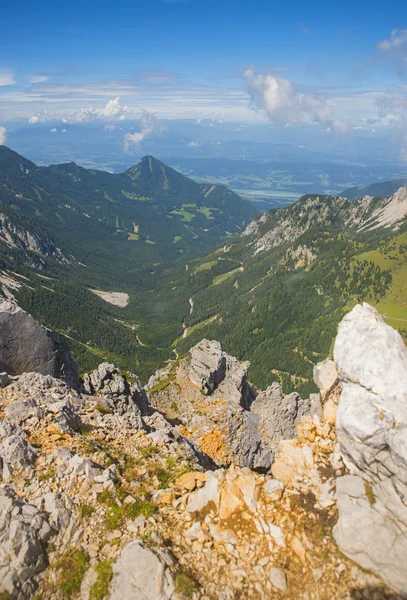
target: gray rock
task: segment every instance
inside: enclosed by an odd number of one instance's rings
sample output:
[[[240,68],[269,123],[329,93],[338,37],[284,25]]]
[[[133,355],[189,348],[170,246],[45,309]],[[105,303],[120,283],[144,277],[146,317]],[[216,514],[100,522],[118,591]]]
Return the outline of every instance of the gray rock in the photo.
[[[175,588],[173,578],[166,564],[158,553],[149,548],[144,547],[139,541],[132,541],[124,547],[117,561],[113,566],[113,577],[110,589],[110,600],[175,600]]]
[[[191,358],[189,373],[190,380],[201,389],[206,394],[211,395],[225,377],[227,363],[225,353],[223,352],[220,344],[216,341],[211,341],[204,339],[190,350]]]
[[[36,576],[46,569],[48,564],[45,546],[54,533],[47,521],[46,514],[35,507],[19,499],[9,487],[2,485],[0,489],[0,592],[8,592],[13,599],[26,600],[33,597],[37,588]]]
[[[366,482],[361,477],[349,475],[337,479],[337,504],[339,511],[339,520],[334,529],[334,537],[340,548],[346,555],[364,568],[378,574],[392,587],[407,598],[406,565],[407,527],[399,521],[389,518],[387,507],[375,496],[376,488],[368,488],[369,498],[366,492]]]
[[[331,390],[335,384],[338,378],[338,373],[336,365],[331,359],[327,359],[314,366],[313,373],[314,382],[320,390],[323,396]]]
[[[41,417],[41,412],[38,407],[34,399],[31,398],[26,400],[18,400],[13,402],[6,407],[5,413],[8,421],[17,425],[20,425],[33,416],[37,417]]]
[[[77,388],[79,384],[78,368],[69,353],[66,347],[57,342],[51,332],[40,324],[30,315],[14,304],[8,301],[2,301],[0,305],[0,370],[10,375],[16,375],[32,371],[57,377],[64,380],[70,387]]]
[[[347,478],[338,481],[338,501],[340,517],[336,530],[336,538],[343,552],[357,562],[362,563],[384,579],[389,586],[399,593],[407,595],[407,571],[406,567],[407,545],[407,350],[399,333],[386,324],[376,310],[366,303],[355,307],[340,323],[334,349],[334,358],[338,368],[341,391],[337,413],[336,426],[342,457],[350,472],[359,477]],[[359,526],[352,514],[359,514]],[[371,492],[367,494],[363,479]],[[362,533],[362,522],[365,526]]]
[[[287,585],[286,576],[283,570],[273,566],[270,569],[270,581],[273,587],[283,592],[287,590]]]
[[[128,380],[117,367],[108,363],[101,363],[95,371],[84,377],[84,386],[87,392],[102,397],[110,408],[116,413],[122,415],[130,411],[137,412],[144,414],[148,412],[148,402],[146,394],[140,383],[139,379],[135,376],[131,376],[132,381]]]
[[[280,383],[274,382],[263,392],[259,394],[251,406],[251,412],[258,416],[260,428],[273,453],[277,451],[280,440],[293,439],[297,436],[296,428],[301,418],[311,412],[311,400],[304,400],[295,392],[287,396],[283,396]],[[314,411],[317,407],[314,398]]]
[[[16,469],[24,469],[34,464],[37,457],[37,453],[31,445],[26,439],[22,431],[16,428],[13,433],[5,438],[0,445],[0,457],[3,463],[3,478],[5,475],[5,466],[9,472],[13,472]]]

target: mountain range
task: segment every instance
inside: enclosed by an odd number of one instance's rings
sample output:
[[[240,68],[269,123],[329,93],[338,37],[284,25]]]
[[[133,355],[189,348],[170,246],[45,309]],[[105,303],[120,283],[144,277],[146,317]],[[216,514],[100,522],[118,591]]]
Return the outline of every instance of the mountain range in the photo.
[[[286,392],[294,389],[306,393],[313,391],[312,366],[329,353],[339,320],[357,302],[365,299],[374,304],[393,326],[404,332],[407,301],[405,289],[407,236],[406,232],[407,192],[395,182],[377,184],[385,195],[373,197],[374,186],[365,188],[361,197],[351,201],[352,189],[340,196],[306,195],[292,205],[258,215],[256,208],[223,186],[198,184],[148,155],[139,164],[120,174],[84,169],[73,163],[39,167],[5,147],[0,147],[0,284],[5,295],[14,297],[20,305],[65,339],[84,370],[92,368],[105,358],[126,369],[137,372],[143,380],[166,360],[182,354],[204,337],[218,339],[228,352],[243,360],[251,360],[250,380],[259,388],[280,380]]]

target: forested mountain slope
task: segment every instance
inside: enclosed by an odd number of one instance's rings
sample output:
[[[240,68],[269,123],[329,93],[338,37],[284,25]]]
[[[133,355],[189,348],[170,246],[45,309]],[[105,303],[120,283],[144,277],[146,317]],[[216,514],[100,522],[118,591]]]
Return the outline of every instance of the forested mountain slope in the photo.
[[[234,238],[215,251],[188,263],[187,270],[178,269],[168,275],[168,281],[148,293],[149,308],[146,312],[146,322],[156,321],[154,335],[159,345],[168,344],[172,335],[175,339],[172,344],[176,353],[182,353],[203,337],[220,339],[229,352],[252,363],[250,378],[257,386],[264,387],[274,380],[282,381],[287,391],[295,388],[305,392],[312,391],[312,367],[319,359],[329,353],[338,322],[346,311],[357,302],[366,299],[379,306],[391,304],[391,308],[383,311],[386,317],[397,317],[391,323],[403,331],[407,317],[407,294],[403,268],[407,269],[406,248],[406,189],[390,197],[370,199],[365,197],[351,203],[341,197],[305,196],[289,207],[266,213],[252,222],[240,236]],[[161,320],[154,305],[160,301],[166,305],[166,318]],[[141,329],[141,334],[148,340],[148,332]],[[398,284],[397,290],[393,287],[396,276]]]
[[[256,209],[225,188],[197,184],[149,156],[120,176],[83,169],[74,164],[39,167],[3,147],[0,151],[0,285],[5,293],[14,296],[22,307],[65,338],[84,370],[106,359],[146,377],[169,358],[183,353],[204,337],[218,339],[229,353],[253,363],[248,375],[256,386],[263,388],[276,379],[282,382],[286,391],[294,388],[306,393],[313,390],[312,365],[329,353],[339,319],[352,305],[364,298],[377,306],[394,327],[404,330],[407,319],[407,293],[405,286],[407,267],[407,192],[405,187],[386,197],[366,196],[353,201],[330,196],[307,195],[291,206],[264,213],[246,225]],[[112,296],[108,302],[92,292],[122,292],[119,302]]]
[[[130,366],[140,359],[148,365],[150,350],[136,339],[139,322],[138,297],[151,287],[151,281],[187,256],[196,256],[206,248],[212,247],[228,235],[242,231],[257,211],[251,204],[222,186],[199,185],[151,157],[145,157],[138,165],[119,175],[84,169],[73,163],[40,167],[4,146],[0,146],[0,285],[6,295],[13,294],[44,323],[65,336],[86,365],[96,364],[104,355]],[[107,303],[88,290],[96,288],[109,292],[120,292],[129,295],[133,308],[128,310]],[[167,357],[168,349],[153,349],[154,359]]]

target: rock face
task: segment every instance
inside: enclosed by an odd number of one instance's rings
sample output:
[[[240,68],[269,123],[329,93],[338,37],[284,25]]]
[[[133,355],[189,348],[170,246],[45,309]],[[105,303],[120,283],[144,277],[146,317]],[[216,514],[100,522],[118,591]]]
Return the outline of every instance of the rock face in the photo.
[[[1,590],[9,593],[11,598],[15,598],[19,600],[25,600],[33,597],[36,590],[36,586],[32,576],[37,575],[47,567],[48,563],[45,546],[54,533],[48,523],[46,513],[39,511],[36,507],[18,499],[12,489],[3,485],[0,489],[0,574]]]
[[[173,579],[170,572],[165,563],[159,555],[148,548],[144,547],[140,542],[134,541],[124,547],[118,560],[113,567],[113,576],[111,587],[110,600],[168,600],[175,599],[175,588]]]
[[[1,301],[0,306],[0,372],[5,372],[11,375],[17,375],[27,372],[36,372],[45,375],[51,375],[64,380],[71,387],[75,388],[79,385],[78,368],[66,348],[57,343],[52,333],[40,324],[27,313],[14,304],[8,301]]]
[[[296,437],[296,428],[303,416],[316,413],[318,409],[318,402],[312,403],[311,399],[303,400],[296,391],[284,397],[279,383],[273,383],[267,390],[259,394],[251,406],[251,411],[258,415],[260,427],[273,452],[277,452],[279,441],[284,440],[291,439]]]
[[[84,387],[88,392],[98,396],[105,400],[107,407],[110,407],[116,413],[122,415],[128,412],[138,412],[140,411],[144,414],[148,412],[148,400],[145,392],[136,376],[132,376],[132,381],[125,377],[118,368],[111,364],[107,363],[102,363],[89,375],[85,373],[84,380]]]
[[[393,589],[407,597],[407,569],[406,565],[407,547],[407,350],[400,335],[384,322],[376,310],[367,304],[357,306],[344,318],[339,327],[334,349],[334,358],[338,368],[339,380],[342,390],[339,402],[336,424],[341,453],[351,475],[339,480],[337,485],[340,519],[335,531],[336,539],[343,552],[364,567],[380,575]]]

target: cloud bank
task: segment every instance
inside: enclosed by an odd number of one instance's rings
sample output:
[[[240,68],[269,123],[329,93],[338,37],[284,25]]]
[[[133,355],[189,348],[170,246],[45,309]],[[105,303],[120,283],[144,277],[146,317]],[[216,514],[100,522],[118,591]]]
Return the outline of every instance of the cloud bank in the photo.
[[[317,123],[325,127],[333,133],[340,134],[348,133],[351,128],[347,121],[335,118],[333,108],[327,104],[324,98],[298,92],[289,80],[269,74],[265,75],[257,75],[250,69],[244,73],[244,78],[247,85],[247,89],[252,101],[257,108],[264,110],[270,121],[287,125],[298,125],[306,123]]]

